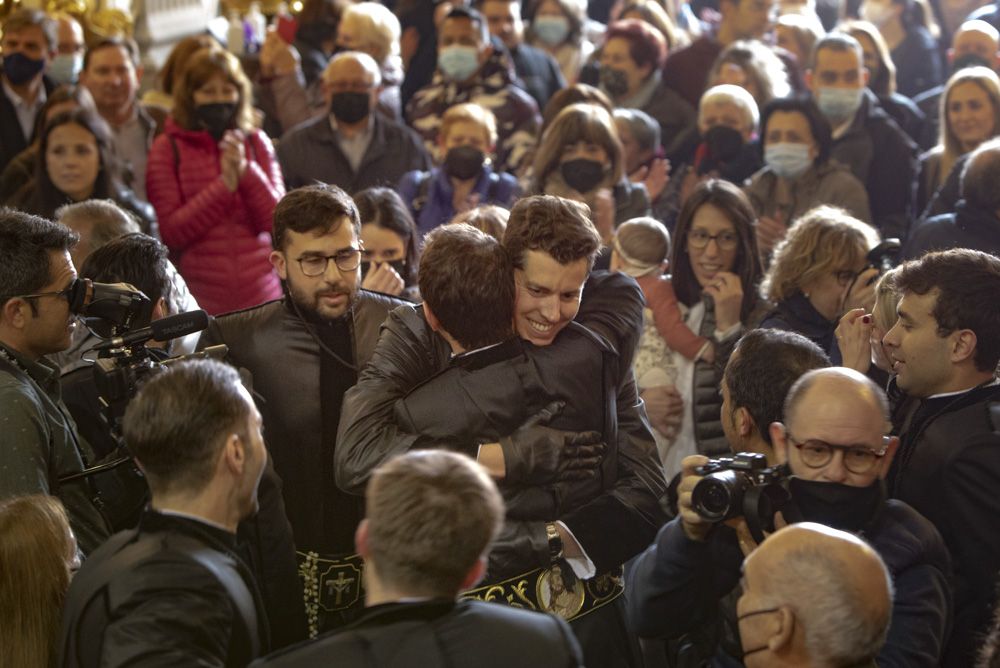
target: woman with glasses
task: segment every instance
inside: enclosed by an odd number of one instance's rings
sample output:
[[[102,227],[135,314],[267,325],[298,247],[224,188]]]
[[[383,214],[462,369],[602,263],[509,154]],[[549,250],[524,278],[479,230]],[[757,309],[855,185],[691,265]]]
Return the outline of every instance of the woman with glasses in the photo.
[[[193,55],[174,91],[174,106],[163,133],[155,140],[148,159],[147,194],[159,217],[161,234],[197,302],[212,315],[249,307],[281,296],[280,283],[270,264],[272,215],[277,202],[284,194],[283,178],[271,144],[266,135],[253,126],[250,85],[236,57],[216,49],[202,49]]]
[[[692,454],[716,455],[730,451],[719,420],[722,399],[718,389],[722,371],[740,334],[756,325],[766,310],[756,292],[762,272],[753,230],[755,215],[748,201],[738,187],[724,180],[708,180],[696,186],[681,210],[675,231],[670,263],[673,287],[687,328],[710,342],[714,357],[706,355],[694,360],[675,353],[676,386],[641,387],[640,392],[647,405],[647,413],[657,431],[676,438],[662,460],[668,479],[681,470],[681,459]],[[683,402],[682,413],[677,412],[678,398]]]
[[[879,270],[867,266],[866,254],[881,241],[875,228],[836,208],[823,206],[810,211],[793,224],[784,240],[777,246],[761,289],[761,295],[777,305],[759,326],[797,332],[812,340],[828,354],[835,365],[840,364],[842,356],[833,335],[839,319],[849,309],[862,308],[869,314],[874,302],[874,284]]]

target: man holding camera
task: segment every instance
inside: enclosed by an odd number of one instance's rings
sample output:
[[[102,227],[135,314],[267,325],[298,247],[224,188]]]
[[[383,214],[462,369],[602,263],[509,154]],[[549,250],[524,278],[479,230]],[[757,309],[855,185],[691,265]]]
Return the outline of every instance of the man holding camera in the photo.
[[[1000,311],[996,305],[1000,289],[1000,259],[980,251],[957,249],[929,254],[900,268],[893,284],[901,296],[897,309],[899,320],[882,340],[892,359],[896,386],[918,402],[899,425],[901,444],[892,478],[892,495],[914,507],[938,528],[955,561],[955,623],[942,666],[970,666],[995,604],[997,575],[1000,570],[1000,533],[996,530],[1000,509],[1000,386],[995,375],[1000,355]]]
[[[809,371],[792,386],[784,406],[784,421],[768,424],[776,462],[787,466],[791,476],[783,485],[791,499],[774,518],[776,527],[788,521],[811,521],[864,536],[893,572],[896,594],[889,637],[878,658],[879,666],[938,666],[950,617],[949,558],[940,536],[931,524],[906,504],[886,498],[884,481],[899,441],[889,436],[888,406],[883,392],[862,374],[841,367]],[[741,560],[756,547],[742,512],[728,513],[725,524],[707,520],[696,502],[706,457],[686,457],[678,494],[679,516],[663,528],[653,546],[637,559],[629,591],[634,627],[641,636],[678,639],[680,653],[695,652],[706,658],[721,651],[737,658],[741,655],[735,611]],[[824,628],[827,642],[839,644],[853,642],[846,629]],[[733,505],[740,503],[742,490],[732,484]]]
[[[98,495],[88,479],[64,483],[60,480],[81,471],[94,460],[90,446],[79,437],[75,423],[61,400],[58,368],[43,357],[68,348],[75,321],[70,311],[68,290],[77,278],[69,253],[79,237],[56,223],[13,210],[0,209],[0,435],[0,498],[39,493],[56,495],[62,500],[82,553],[89,554],[110,535],[110,528],[100,508]]]

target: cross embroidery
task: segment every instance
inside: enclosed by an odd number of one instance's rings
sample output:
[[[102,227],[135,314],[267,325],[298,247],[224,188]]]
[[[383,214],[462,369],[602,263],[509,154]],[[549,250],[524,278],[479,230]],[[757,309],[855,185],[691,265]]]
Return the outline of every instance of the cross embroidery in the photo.
[[[335,605],[340,606],[342,602],[342,598],[344,593],[356,579],[352,577],[345,578],[345,571],[340,571],[336,580],[327,580],[325,584],[328,590],[328,595],[335,595]]]

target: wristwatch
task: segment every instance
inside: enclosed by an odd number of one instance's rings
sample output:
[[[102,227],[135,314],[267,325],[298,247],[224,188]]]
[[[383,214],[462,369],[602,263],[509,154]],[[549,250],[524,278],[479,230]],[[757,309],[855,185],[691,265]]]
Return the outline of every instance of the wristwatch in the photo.
[[[563,557],[563,543],[557,527],[555,523],[550,522],[546,524],[546,533],[549,549],[550,561],[554,562]]]

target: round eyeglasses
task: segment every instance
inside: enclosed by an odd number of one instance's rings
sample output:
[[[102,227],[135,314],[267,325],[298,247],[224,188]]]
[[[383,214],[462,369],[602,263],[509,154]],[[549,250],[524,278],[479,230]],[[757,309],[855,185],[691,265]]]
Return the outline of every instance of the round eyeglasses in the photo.
[[[871,472],[886,453],[888,445],[889,437],[883,436],[883,446],[881,450],[876,450],[863,445],[850,445],[846,446],[830,444],[817,439],[810,439],[803,442],[796,441],[792,435],[788,433],[789,442],[799,450],[802,461],[807,467],[815,469],[821,468],[827,465],[832,461],[835,451],[839,450],[843,452],[843,462],[846,469],[855,474],[866,474]]]
[[[729,251],[736,249],[739,243],[739,237],[735,232],[727,231],[713,235],[704,230],[698,229],[694,229],[689,232],[688,237],[688,242],[690,246],[696,249],[702,249],[706,248],[709,242],[714,240],[720,250]]]
[[[354,248],[339,251],[332,255],[308,255],[297,259],[303,275],[310,277],[317,277],[325,274],[328,268],[329,262],[333,261],[340,272],[344,273],[353,272],[360,266],[361,258],[361,250]]]

